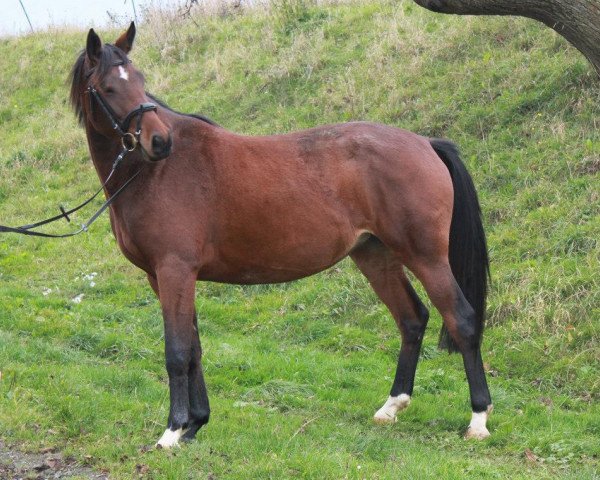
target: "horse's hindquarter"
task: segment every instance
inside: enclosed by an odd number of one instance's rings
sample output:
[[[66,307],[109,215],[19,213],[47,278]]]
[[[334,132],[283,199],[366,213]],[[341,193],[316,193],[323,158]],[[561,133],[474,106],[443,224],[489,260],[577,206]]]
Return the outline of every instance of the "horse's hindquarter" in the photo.
[[[428,161],[416,161],[414,150],[426,149],[424,139],[408,132],[380,125],[356,123],[322,127],[292,134],[267,137],[242,137],[223,131],[213,146],[215,198],[210,210],[208,258],[203,259],[200,277],[204,279],[241,283],[261,283],[285,281],[303,277],[325,269],[345,257],[367,232],[378,234],[382,224],[401,222],[402,201],[410,206],[411,201],[403,199],[401,193],[408,182],[419,182],[419,172]]]

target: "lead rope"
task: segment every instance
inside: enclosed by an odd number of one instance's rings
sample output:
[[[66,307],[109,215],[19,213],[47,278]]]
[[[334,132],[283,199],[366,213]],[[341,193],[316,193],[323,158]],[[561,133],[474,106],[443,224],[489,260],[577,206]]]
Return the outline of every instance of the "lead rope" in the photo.
[[[69,215],[79,210],[87,205],[99,195],[105,188],[126,155],[131,150],[124,146],[123,148],[113,163],[111,171],[99,189],[88,199],[76,207],[66,211],[61,205],[59,208],[62,214],[31,224],[15,227],[0,225],[0,233],[16,233],[31,236],[35,236],[49,238],[65,238],[75,236],[83,232],[86,232],[91,225],[116,199],[120,194],[139,174],[142,170],[139,170],[130,177],[111,197],[106,200],[96,212],[92,215],[88,221],[83,224],[79,230],[64,234],[53,234],[36,231],[35,228],[54,222],[63,218],[70,222]]]

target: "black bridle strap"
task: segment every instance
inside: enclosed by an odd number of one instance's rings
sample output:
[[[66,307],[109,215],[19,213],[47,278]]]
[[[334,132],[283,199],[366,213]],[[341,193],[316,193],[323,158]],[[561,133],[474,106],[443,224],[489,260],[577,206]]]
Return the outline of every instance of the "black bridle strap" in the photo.
[[[68,215],[79,210],[88,204],[100,194],[107,185],[119,165],[129,150],[123,149],[118,156],[114,163],[111,171],[101,186],[99,190],[88,199],[76,207],[66,211],[61,207],[61,214],[42,221],[27,225],[16,227],[12,227],[0,225],[0,233],[17,233],[25,235],[49,238],[65,238],[74,236],[86,231],[89,227],[116,199],[120,194],[137,176],[141,171],[140,169],[124,183],[111,197],[106,200],[94,215],[77,231],[64,234],[52,234],[36,231],[35,228],[51,223],[60,219],[65,218],[69,221]]]
[[[121,129],[125,132],[127,132],[132,119],[136,116],[138,116],[138,122],[136,130],[136,133],[140,132],[141,126],[141,121],[143,113],[151,111],[157,111],[157,107],[154,103],[146,102],[139,105],[139,107],[135,109],[128,113],[121,123]]]
[[[105,201],[102,205],[90,219],[82,225],[80,229],[76,231],[63,234],[51,234],[28,229],[24,229],[20,227],[14,227],[0,226],[0,233],[5,232],[17,233],[25,235],[49,238],[65,238],[75,236],[83,232],[86,232],[88,229],[97,219],[117,198],[120,194],[139,174],[142,170],[138,170],[135,174],[130,177],[113,195]],[[62,219],[62,215],[57,217]]]
[[[71,221],[69,215],[83,208],[95,199],[103,190],[107,185],[120,163],[123,159],[127,151],[124,148],[113,164],[111,171],[99,189],[89,198],[77,206],[65,211],[64,207],[60,206],[61,214],[32,224],[24,225],[18,227],[3,227],[5,228],[13,228],[19,230],[30,230],[56,221],[64,218],[69,222]],[[2,227],[0,225],[0,232],[3,232]]]
[[[124,137],[128,132],[131,121],[134,117],[138,116],[138,123],[136,133],[136,135],[139,135],[141,123],[141,119],[144,113],[151,111],[157,111],[157,107],[154,103],[148,102],[143,103],[128,113],[122,121],[117,120],[117,116],[112,108],[92,85],[90,85],[87,90],[99,104],[111,123],[113,128],[118,134],[120,137]]]
[[[122,137],[125,133],[122,129],[120,124],[114,111],[110,106],[91,84],[87,90],[93,97],[101,107],[107,117],[111,123],[114,130]]]

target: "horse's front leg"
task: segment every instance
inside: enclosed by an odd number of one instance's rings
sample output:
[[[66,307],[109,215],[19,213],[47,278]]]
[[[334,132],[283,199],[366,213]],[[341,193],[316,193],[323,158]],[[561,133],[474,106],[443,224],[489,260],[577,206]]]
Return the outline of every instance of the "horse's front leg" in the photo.
[[[165,357],[170,389],[170,409],[167,428],[157,443],[157,447],[168,448],[174,447],[189,428],[195,431],[199,428],[194,417],[201,408],[198,408],[198,398],[207,398],[203,381],[190,380],[190,373],[198,377],[199,367],[199,345],[195,322],[195,311],[194,300],[196,273],[185,264],[171,263],[156,270],[156,276],[164,322],[165,338]],[[203,395],[190,389],[197,390],[203,388]],[[206,410],[208,410],[208,405],[206,400]],[[193,394],[193,401],[189,398]]]

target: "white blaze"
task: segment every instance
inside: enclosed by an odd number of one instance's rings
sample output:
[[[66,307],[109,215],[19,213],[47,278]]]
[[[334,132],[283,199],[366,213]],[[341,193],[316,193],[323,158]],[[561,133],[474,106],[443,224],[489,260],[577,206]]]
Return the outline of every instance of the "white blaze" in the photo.
[[[126,81],[128,81],[129,77],[129,75],[128,73],[123,66],[118,66],[120,78]]]

